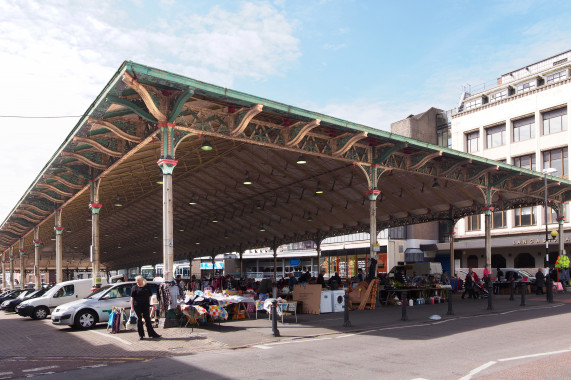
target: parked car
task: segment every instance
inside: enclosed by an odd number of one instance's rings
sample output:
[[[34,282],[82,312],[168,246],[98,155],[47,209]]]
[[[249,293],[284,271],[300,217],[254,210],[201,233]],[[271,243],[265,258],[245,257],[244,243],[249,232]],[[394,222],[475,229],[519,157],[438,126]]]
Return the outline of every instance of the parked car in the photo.
[[[15,290],[10,290],[4,293],[0,296],[0,304],[7,300],[11,300],[16,298],[22,293],[26,291],[27,290],[21,289],[13,289]]]
[[[523,277],[528,279],[526,280],[532,283],[535,283],[536,279],[534,274],[529,273],[526,269],[508,268],[499,268],[503,273],[502,282],[507,282],[512,278],[516,281],[522,281]],[[495,269],[493,273],[495,277],[497,275]]]
[[[83,298],[91,294],[92,290],[92,279],[84,279],[78,280],[68,281],[56,284],[47,292],[43,296],[25,301],[19,304],[16,308],[16,310],[20,316],[29,316],[35,319],[42,319],[47,318],[56,307],[74,300]],[[105,285],[107,280],[102,279]]]
[[[128,281],[105,286],[99,289],[84,299],[71,302],[58,306],[51,316],[52,323],[56,325],[68,325],[80,329],[88,329],[93,327],[98,323],[108,322],[109,316],[114,306],[125,308],[129,315],[130,312],[130,300],[131,290],[135,282]],[[158,282],[148,282],[154,295],[156,295],[159,284]]]
[[[21,303],[26,300],[40,297],[44,295],[49,289],[49,287],[45,287],[38,290],[31,289],[27,292],[23,292],[16,298],[11,300],[7,300],[3,302],[0,306],[1,309],[8,312],[15,312],[17,306]]]

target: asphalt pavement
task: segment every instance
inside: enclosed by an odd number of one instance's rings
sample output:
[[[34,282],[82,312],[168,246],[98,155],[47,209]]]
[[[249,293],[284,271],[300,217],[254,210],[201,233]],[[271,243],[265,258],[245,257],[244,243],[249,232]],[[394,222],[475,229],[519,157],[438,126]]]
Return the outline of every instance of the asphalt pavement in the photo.
[[[373,310],[353,311],[349,313],[350,327],[344,327],[344,313],[332,313],[315,315],[298,313],[296,324],[294,315],[284,317],[284,323],[278,322],[280,337],[274,337],[271,322],[264,313],[259,313],[257,320],[253,314],[250,319],[211,324],[198,328],[183,327],[158,329],[163,338],[159,340],[151,339],[139,341],[136,331],[123,331],[117,334],[108,333],[104,324],[90,331],[78,331],[67,327],[53,326],[49,320],[37,321],[11,314],[0,313],[3,342],[0,348],[0,378],[14,378],[42,374],[53,373],[54,378],[79,368],[94,375],[101,371],[110,371],[123,363],[155,361],[159,358],[174,358],[213,352],[252,347],[269,347],[273,344],[281,344],[309,338],[317,338],[343,334],[351,334],[379,328],[397,328],[394,333],[398,335],[398,327],[412,326],[482,315],[502,314],[548,306],[545,296],[526,295],[524,307],[518,293],[511,302],[508,295],[493,296],[493,308],[489,311],[487,299],[461,299],[458,293],[452,299],[452,314],[448,314],[449,307],[448,303],[418,305],[406,308],[407,320],[402,320],[404,310],[399,306],[378,306]],[[571,303],[570,293],[554,294],[554,305]]]

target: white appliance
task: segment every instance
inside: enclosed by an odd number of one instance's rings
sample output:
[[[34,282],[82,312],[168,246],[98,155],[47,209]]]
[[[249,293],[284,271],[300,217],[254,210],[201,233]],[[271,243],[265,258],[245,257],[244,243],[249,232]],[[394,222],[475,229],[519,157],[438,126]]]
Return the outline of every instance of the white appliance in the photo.
[[[345,291],[343,290],[333,290],[335,291],[331,291],[332,309],[333,312],[343,312],[344,310],[344,299]]]
[[[321,294],[320,313],[328,313],[332,312],[332,308],[331,295],[332,291],[322,291]]]

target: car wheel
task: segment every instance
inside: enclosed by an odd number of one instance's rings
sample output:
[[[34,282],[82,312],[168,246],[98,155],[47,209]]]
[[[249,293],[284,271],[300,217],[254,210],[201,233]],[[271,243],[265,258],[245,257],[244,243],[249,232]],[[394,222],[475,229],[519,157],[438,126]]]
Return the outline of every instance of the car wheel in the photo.
[[[91,311],[88,310],[79,311],[75,318],[74,323],[75,327],[79,329],[89,329],[95,326],[96,322],[96,318],[95,314]]]
[[[46,319],[49,314],[49,310],[48,308],[44,306],[40,306],[35,308],[32,313],[32,318],[37,320],[42,319]]]

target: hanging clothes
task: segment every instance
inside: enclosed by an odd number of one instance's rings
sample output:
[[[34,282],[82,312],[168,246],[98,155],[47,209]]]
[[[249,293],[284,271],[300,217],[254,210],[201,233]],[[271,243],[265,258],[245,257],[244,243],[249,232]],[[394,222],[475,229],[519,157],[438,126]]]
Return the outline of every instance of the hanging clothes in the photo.
[[[166,314],[169,309],[171,301],[171,297],[169,289],[169,285],[166,283],[161,283],[158,290],[157,295],[157,296],[159,303],[159,317],[163,319],[166,315]]]
[[[172,310],[176,308],[178,303],[178,299],[180,295],[180,289],[176,283],[170,283],[168,288],[170,300],[170,304],[169,305],[168,310]]]

